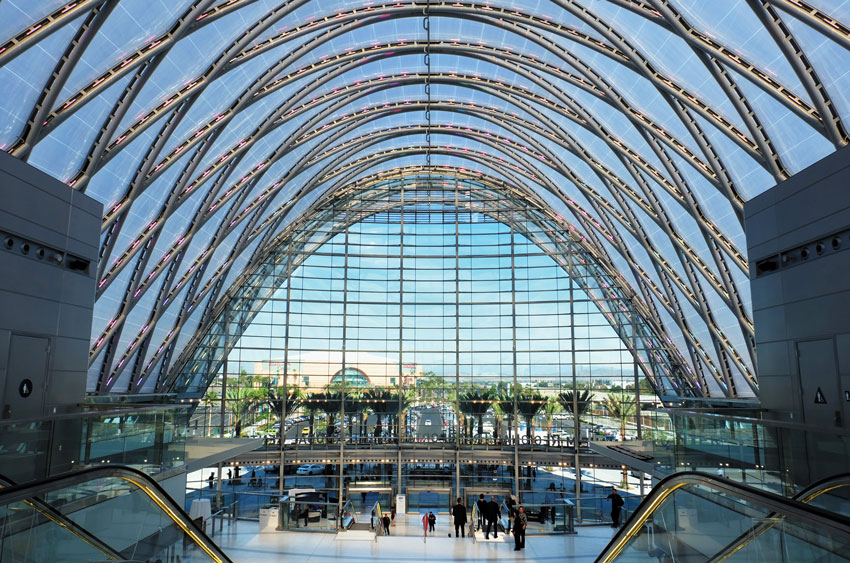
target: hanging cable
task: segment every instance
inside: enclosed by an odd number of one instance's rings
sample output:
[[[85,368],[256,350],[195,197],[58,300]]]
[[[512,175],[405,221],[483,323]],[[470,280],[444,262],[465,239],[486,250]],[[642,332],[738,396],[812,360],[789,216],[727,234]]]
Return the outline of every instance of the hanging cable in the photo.
[[[431,85],[430,81],[431,73],[430,48],[431,39],[430,28],[430,0],[426,0],[425,6],[423,10],[423,26],[426,32],[426,40],[424,50],[424,61],[426,68],[425,84],[426,106],[425,116],[426,120],[426,173],[428,178],[429,188],[431,180]]]

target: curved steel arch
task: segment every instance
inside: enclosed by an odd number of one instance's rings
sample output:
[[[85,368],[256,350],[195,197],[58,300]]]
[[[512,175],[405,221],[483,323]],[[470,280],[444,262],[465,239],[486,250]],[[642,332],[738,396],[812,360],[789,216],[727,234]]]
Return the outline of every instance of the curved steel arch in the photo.
[[[293,255],[290,249],[300,243],[286,240],[288,233],[306,232],[305,236],[309,236],[313,233],[303,227],[305,223],[324,224],[330,222],[333,226],[333,230],[325,233],[320,241],[312,240],[311,244],[320,246],[322,242],[329,240],[339,232],[373,214],[405,205],[402,201],[389,201],[385,207],[369,208],[362,214],[353,213],[350,208],[337,211],[332,201],[340,197],[340,192],[333,192],[326,201],[322,200],[317,206],[318,210],[314,215],[302,217],[298,228],[292,227],[277,237],[273,249],[266,256],[278,255],[274,260],[278,265],[287,260],[297,261],[295,265],[289,265],[286,271],[293,271],[306,258],[304,254]],[[266,276],[273,272],[263,272],[263,265],[268,262],[264,259],[257,263],[254,271],[246,274],[242,284],[234,287],[231,299],[249,303],[247,310],[242,310],[238,319],[230,321],[235,329],[234,338],[238,338],[255,313],[262,307],[266,300],[277,288],[274,284],[264,283],[250,283],[250,278]],[[673,384],[678,386],[676,395],[670,395],[665,388],[660,385],[659,374],[649,371],[646,365],[641,364],[644,371],[661,396],[671,399],[677,396],[687,396],[695,392],[692,381],[688,381],[686,372],[678,367],[667,372]],[[181,391],[185,393],[189,379],[197,369],[193,369],[192,357],[184,357],[178,363],[169,386],[181,386],[181,378],[184,387]],[[218,347],[214,345],[195,345],[196,350],[202,349],[206,352],[202,371],[209,378],[214,377],[222,356],[213,351]],[[602,269],[587,270],[596,279],[603,278],[611,283],[603,283],[598,286],[612,293],[621,301],[629,294],[617,292],[620,288],[616,285],[616,279]],[[568,226],[557,234],[565,240],[559,246],[563,249],[571,243],[581,245],[590,257],[594,255],[570,234],[570,230]],[[217,307],[218,312],[212,316],[206,329],[213,326],[221,316],[229,302],[223,301]],[[498,200],[491,210],[474,207],[468,207],[484,214],[498,213]],[[663,341],[656,339],[650,348],[657,350],[662,349],[668,352],[673,351],[659,344]],[[204,336],[205,332],[203,329],[197,333],[197,338],[218,340],[218,335]],[[609,320],[620,335],[624,334],[622,329],[624,322],[617,327],[612,316]],[[573,275],[565,262],[555,260],[569,275]],[[373,203],[364,198],[358,201],[365,208]],[[325,216],[330,215],[336,217],[336,213],[341,213],[341,219],[330,220]],[[345,190],[348,194],[357,193],[357,189],[349,189]],[[654,335],[652,328],[640,338],[646,338],[647,334]],[[519,232],[528,234],[518,222]],[[419,184],[428,182],[420,177]],[[239,295],[240,291],[246,292],[247,296]],[[526,217],[530,222],[534,222],[534,218]],[[544,241],[537,240],[537,244],[542,245]],[[641,327],[651,326],[642,322]],[[555,216],[549,216],[549,221],[553,220]],[[465,200],[461,205],[469,205]],[[512,208],[513,213],[517,213],[516,208]],[[262,294],[256,289],[262,288]],[[280,280],[280,275],[274,277]],[[670,358],[676,358],[674,353]],[[538,208],[539,212],[544,208]],[[594,267],[596,267],[594,256]]]
[[[682,329],[686,339],[693,348],[693,352],[706,364],[716,380],[720,374],[699,343],[694,338],[687,325],[669,281],[668,270],[660,268],[659,262],[652,262],[658,269],[657,273],[662,280],[667,282],[663,292],[647,280],[645,274],[636,263],[628,248],[616,232],[598,207],[594,209],[606,225],[604,226],[588,215],[579,211],[575,216],[585,227],[587,236],[592,236],[595,230],[611,241],[614,246],[625,256],[635,278],[649,284],[653,290],[652,294],[672,308],[668,310],[674,320]],[[411,147],[404,150],[386,151],[387,154],[374,154],[364,158],[359,162],[349,164],[346,168],[357,170],[374,162],[391,161],[400,153],[424,154],[428,147]],[[500,169],[501,163],[494,163],[491,155],[466,151],[459,156],[496,169]],[[536,181],[529,173],[517,172],[531,181]],[[344,169],[329,173],[333,176],[344,174]],[[314,184],[326,180],[317,176],[313,180]],[[575,202],[567,201],[567,206],[575,208]],[[522,185],[522,181],[516,178],[515,185]],[[454,155],[453,151],[443,151],[439,149],[435,152],[447,152]],[[597,240],[596,247],[601,249],[601,244]],[[699,365],[694,357],[694,365]],[[505,175],[505,169],[500,172]],[[690,293],[686,288],[685,293]]]
[[[701,316],[713,336],[713,342],[718,356],[724,361],[728,361],[727,355],[736,362],[736,366],[751,385],[756,384],[750,371],[711,316],[711,311],[699,285],[690,270],[686,270],[688,283],[681,279],[666,261],[662,259],[654,249],[652,243],[645,234],[641,237],[634,226],[640,223],[633,216],[630,221],[613,214],[628,230],[633,231],[637,240],[644,248],[652,263],[656,266],[659,276],[665,275],[669,279],[673,280],[678,289],[687,297],[693,307]],[[731,392],[735,392],[731,375],[727,371],[723,378],[723,382]],[[601,211],[599,202],[590,201],[603,221],[606,215]],[[535,180],[537,176],[530,172],[526,172],[516,171],[530,180]],[[613,233],[618,230],[609,223],[607,227],[607,233]],[[580,180],[572,178],[574,185],[581,186]],[[497,145],[488,142],[492,148],[499,150]],[[683,265],[688,268],[688,262],[682,258]],[[545,180],[545,175],[540,175],[541,179]],[[581,213],[580,208],[573,210]],[[557,188],[552,187],[557,193]],[[621,249],[625,257],[626,253]]]
[[[694,210],[692,205],[684,201],[685,196],[680,192],[680,188],[673,188],[671,183],[634,151],[622,144],[617,142],[610,134],[606,134],[601,126],[596,124],[591,127],[584,119],[578,118],[568,109],[565,116],[603,138],[614,153],[626,152],[629,159],[636,160],[642,168],[649,170],[655,180],[668,190],[688,211],[698,223],[705,226],[710,233],[711,237],[717,240],[722,248],[728,253],[742,271],[747,270],[746,263],[740,251],[735,248],[716,226],[706,222],[704,213]],[[159,163],[166,166],[169,158],[176,158],[179,152],[191,145],[181,145],[176,148],[174,153]],[[569,103],[578,108],[581,107],[570,98]],[[548,91],[557,96],[557,90],[553,87]],[[707,170],[706,166],[701,167],[694,165],[699,170]],[[346,93],[351,94],[351,90],[346,86]],[[558,109],[559,113],[565,114],[562,109]],[[549,103],[550,108],[554,107]],[[194,135],[199,135],[200,131]]]
[[[686,294],[688,294],[691,292],[683,287],[680,288],[685,291]],[[122,365],[123,367],[124,362],[123,361],[119,363],[119,369]],[[109,378],[109,381],[112,381],[114,378],[114,376],[113,376]],[[130,353],[129,349],[128,351],[128,355]],[[708,325],[711,326],[711,324]],[[669,269],[668,272],[669,274]]]

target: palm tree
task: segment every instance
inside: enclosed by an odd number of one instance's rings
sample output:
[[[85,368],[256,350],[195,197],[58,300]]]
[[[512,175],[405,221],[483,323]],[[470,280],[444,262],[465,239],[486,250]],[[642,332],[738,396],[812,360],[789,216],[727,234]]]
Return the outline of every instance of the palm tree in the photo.
[[[236,437],[241,436],[242,423],[245,418],[259,409],[264,402],[265,398],[263,395],[264,391],[240,386],[228,387],[226,394],[228,403],[236,418],[234,432]]]
[[[376,437],[382,435],[383,431],[382,415],[387,417],[388,434],[394,434],[399,436],[398,417],[393,421],[391,417],[405,411],[411,402],[409,394],[405,393],[400,394],[392,391],[388,388],[374,388],[366,391],[363,395],[363,399],[375,413],[377,417],[377,423],[375,431]]]
[[[282,393],[282,388],[277,389],[271,388],[268,392],[268,396],[266,402],[272,411],[279,415],[285,411],[288,416],[301,407],[304,403],[304,394],[297,388],[289,388],[285,396]],[[285,432],[285,420],[281,419],[281,437]]]
[[[577,394],[572,390],[560,393],[557,399],[563,408],[576,420],[580,422],[583,417],[586,413],[590,405],[591,391],[586,388]],[[574,398],[576,403],[577,411],[573,413],[574,407]]]
[[[529,443],[532,443],[533,429],[533,419],[541,409],[547,401],[545,397],[537,391],[531,390],[523,390],[517,399],[517,413],[525,418],[527,422],[526,437],[527,435]]]
[[[212,406],[219,403],[220,399],[219,395],[214,391],[208,390],[204,396],[202,400],[207,409],[208,417],[208,421],[206,434],[211,435],[212,431],[211,423],[212,415]]]
[[[457,400],[460,411],[466,415],[472,416],[476,416],[478,420],[478,434],[483,436],[483,416],[489,409],[495,397],[490,389],[473,389],[459,394]],[[469,436],[472,430],[470,425],[466,432]]]
[[[505,416],[510,414],[510,411],[506,413],[503,408],[503,404],[500,400],[496,400],[496,402],[492,403],[491,407],[494,417],[494,437],[498,439],[502,439],[503,424],[503,420]],[[511,412],[512,410],[512,401],[511,403]]]
[[[547,432],[547,436],[551,436],[552,432],[552,424],[554,415],[561,410],[561,407],[557,400],[552,398],[548,398],[543,408],[546,418]]]
[[[605,409],[610,417],[618,421],[620,425],[620,434],[621,440],[625,440],[626,426],[628,421],[635,415],[636,407],[633,396],[625,394],[610,394],[603,399],[601,404]]]
[[[514,396],[507,390],[503,388],[497,397],[497,404],[502,413],[507,416],[507,437],[513,437],[514,404]],[[500,420],[500,422],[500,428],[502,425]]]
[[[267,403],[273,411],[278,413],[282,412],[284,407],[287,414],[294,412],[303,405],[304,397],[301,391],[297,388],[289,389],[284,397],[281,390],[276,390],[273,388],[268,391]]]
[[[364,391],[360,388],[354,388],[345,393],[345,406],[344,410],[349,419],[349,428],[351,432],[358,427],[357,424],[361,418],[361,413],[366,410],[366,405],[363,399]],[[360,435],[362,435],[362,421],[360,424]]]
[[[601,404],[605,409],[610,417],[617,420],[620,425],[620,440],[625,440],[626,427],[628,420],[634,416],[636,411],[636,407],[633,396],[622,394],[611,394],[607,396],[602,400]],[[628,479],[627,470],[624,465],[622,473],[622,487],[628,488]]]
[[[329,437],[333,436],[335,425],[335,415],[340,412],[342,404],[342,394],[339,392],[322,392],[312,394],[309,400],[314,409],[320,410],[326,413],[327,419],[326,436]],[[311,417],[311,435],[312,433],[312,415]]]

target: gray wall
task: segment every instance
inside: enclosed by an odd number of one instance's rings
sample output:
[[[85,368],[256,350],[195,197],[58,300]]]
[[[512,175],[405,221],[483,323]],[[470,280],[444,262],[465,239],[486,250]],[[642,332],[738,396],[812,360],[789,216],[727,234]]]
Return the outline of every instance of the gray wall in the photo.
[[[95,288],[96,267],[102,211],[101,204],[0,150],[0,303],[0,418],[29,418],[52,412],[54,407],[79,403],[84,397]],[[21,386],[24,379],[32,382],[30,394],[22,397]]]
[[[760,395],[763,407],[786,412],[796,421],[828,427],[850,427],[850,304],[850,148],[844,148],[745,204],[745,224],[750,262]]]

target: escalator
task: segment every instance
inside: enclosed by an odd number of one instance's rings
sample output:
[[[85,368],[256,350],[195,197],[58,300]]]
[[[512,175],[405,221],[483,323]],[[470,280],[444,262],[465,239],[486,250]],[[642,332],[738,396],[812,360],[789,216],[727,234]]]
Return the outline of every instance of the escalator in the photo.
[[[0,561],[12,563],[131,561],[153,561],[190,563],[207,562],[225,563],[231,560],[204,533],[157,483],[147,475],[134,469],[118,466],[109,466],[82,470],[73,474],[51,477],[37,482],[0,487]]]
[[[671,475],[660,482],[638,507],[623,527],[598,557],[597,562],[618,562],[657,561],[662,563],[731,562],[807,562],[850,561],[850,519],[845,515],[847,506],[836,492],[848,491],[848,476],[835,477],[814,485],[791,499],[722,478],[697,472],[684,472]],[[831,497],[827,509],[813,502]]]

